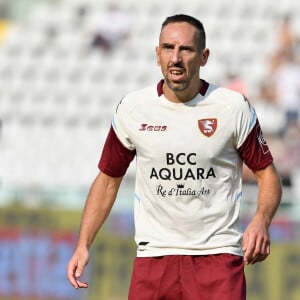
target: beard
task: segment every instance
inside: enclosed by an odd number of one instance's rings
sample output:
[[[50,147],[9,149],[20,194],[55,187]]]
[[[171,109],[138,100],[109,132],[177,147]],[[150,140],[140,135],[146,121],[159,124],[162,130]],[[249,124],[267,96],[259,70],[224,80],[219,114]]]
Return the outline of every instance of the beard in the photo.
[[[171,82],[167,76],[166,75],[165,80],[168,86],[172,91],[177,92],[181,92],[185,90],[190,86],[190,81],[191,83],[190,79],[188,79],[182,82],[174,83],[176,82]]]
[[[168,87],[173,91],[176,92],[182,92],[186,90],[190,87],[192,80],[196,75],[197,73],[197,71],[196,70],[192,68],[190,71],[190,74],[182,81],[171,81],[168,76],[168,71],[164,77]],[[175,66],[173,67],[178,67],[182,68],[183,73],[184,72],[186,71],[184,67],[181,63],[176,64],[172,65],[169,67]],[[197,76],[199,76],[199,72],[198,70],[198,74]]]

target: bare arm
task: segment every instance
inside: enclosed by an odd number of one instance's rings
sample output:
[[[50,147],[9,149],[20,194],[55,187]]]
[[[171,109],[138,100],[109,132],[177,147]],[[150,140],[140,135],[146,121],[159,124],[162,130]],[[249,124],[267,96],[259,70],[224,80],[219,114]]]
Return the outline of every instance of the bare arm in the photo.
[[[123,177],[114,178],[100,172],[94,181],[90,189],[86,202],[83,214],[77,246],[73,255],[69,262],[67,269],[67,276],[70,283],[76,288],[87,288],[87,283],[80,281],[79,278],[83,273],[84,267],[87,265],[89,257],[88,251],[97,233],[109,214],[115,200],[122,178]]]
[[[258,201],[257,210],[253,218],[245,230],[243,238],[243,242],[244,260],[246,264],[253,264],[257,262],[262,261],[270,254],[270,246],[269,227],[280,203],[282,191],[281,182],[278,174],[273,164],[272,164],[263,169],[254,172],[258,185]]]

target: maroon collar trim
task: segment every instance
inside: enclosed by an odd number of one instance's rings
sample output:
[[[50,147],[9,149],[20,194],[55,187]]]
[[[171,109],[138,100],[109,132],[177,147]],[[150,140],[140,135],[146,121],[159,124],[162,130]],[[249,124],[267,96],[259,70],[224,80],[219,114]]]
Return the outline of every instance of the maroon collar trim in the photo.
[[[207,90],[209,86],[209,83],[202,79],[201,78],[202,84],[200,89],[199,92],[202,96],[205,96]],[[157,92],[159,97],[163,95],[163,85],[164,81],[162,78],[162,81],[161,79],[157,85]]]
[[[205,95],[208,89],[209,85],[209,83],[202,79],[201,80],[202,84],[200,89],[199,92],[202,96],[206,96]]]
[[[157,85],[157,92],[159,97],[163,95],[163,85],[164,81],[162,78]]]

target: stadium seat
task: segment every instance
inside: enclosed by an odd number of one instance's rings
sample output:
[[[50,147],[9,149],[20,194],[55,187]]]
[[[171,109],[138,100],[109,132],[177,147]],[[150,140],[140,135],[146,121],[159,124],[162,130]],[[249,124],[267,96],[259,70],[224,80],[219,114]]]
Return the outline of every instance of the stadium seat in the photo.
[[[48,1],[39,2],[28,16],[11,28],[0,48],[0,98],[1,118],[4,124],[0,148],[0,176],[3,184],[47,186],[81,186],[89,184],[89,165],[95,164],[115,107],[125,93],[142,86],[156,82],[161,78],[160,69],[156,66],[155,53],[161,23],[167,15],[180,12],[192,14],[202,20],[207,30],[207,43],[211,51],[211,56],[201,75],[211,81],[221,82],[230,63],[240,64],[241,73],[254,92],[259,80],[264,77],[265,67],[264,62],[272,45],[271,32],[277,15],[291,7],[299,13],[299,5],[297,0],[288,1],[280,0],[275,6],[271,0],[265,1],[256,0],[228,2],[221,0],[211,0],[209,5],[196,1],[190,1],[188,6],[180,0],[174,0],[171,4],[157,0],[128,0],[119,3],[120,7],[131,12],[133,19],[131,36],[112,52],[108,54],[96,49],[90,49],[90,25],[97,13],[105,9],[110,1],[84,0],[63,0],[54,2]],[[79,170],[85,171],[74,174],[74,165]]]

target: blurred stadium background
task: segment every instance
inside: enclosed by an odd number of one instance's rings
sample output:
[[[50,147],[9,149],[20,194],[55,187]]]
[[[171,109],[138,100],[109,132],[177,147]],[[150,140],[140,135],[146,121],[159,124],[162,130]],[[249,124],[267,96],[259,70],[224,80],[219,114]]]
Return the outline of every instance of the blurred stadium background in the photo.
[[[299,93],[298,105],[291,115],[285,113],[279,101],[269,102],[262,98],[261,87],[276,80],[271,60],[281,46],[279,38],[282,19],[289,14],[290,28],[296,38],[291,44],[295,55],[292,69],[299,69],[300,4],[298,0],[236,0],[184,1],[134,0],[114,1],[130,21],[130,34],[109,51],[91,45],[96,23],[106,14],[110,0],[0,0],[0,206],[0,298],[5,300],[26,299],[58,299],[117,300],[126,299],[132,260],[134,256],[132,202],[134,165],[129,170],[110,216],[92,248],[91,259],[86,274],[90,287],[84,291],[74,291],[66,281],[65,268],[74,248],[82,210],[89,186],[97,173],[97,164],[114,108],[125,92],[160,80],[160,71],[156,66],[154,49],[157,43],[161,24],[167,15],[183,12],[192,14],[203,21],[207,32],[207,45],[211,50],[211,57],[201,76],[210,81],[241,89],[255,105],[284,183],[283,201],[272,225],[272,255],[266,262],[246,268],[249,300],[300,300],[300,162]],[[249,171],[244,169],[245,190],[241,215],[244,227],[255,210],[256,189]],[[300,79],[298,71],[295,80],[287,81],[292,84]]]

